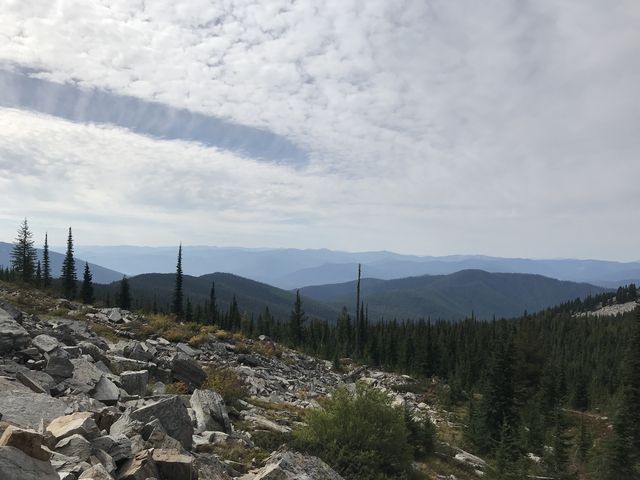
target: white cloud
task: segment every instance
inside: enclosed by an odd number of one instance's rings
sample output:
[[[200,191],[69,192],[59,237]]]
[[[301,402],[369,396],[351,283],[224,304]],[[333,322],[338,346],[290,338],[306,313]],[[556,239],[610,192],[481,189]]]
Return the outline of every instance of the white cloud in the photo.
[[[43,78],[140,97],[266,129],[295,141],[310,151],[310,164],[301,170],[267,164],[186,142],[161,142],[111,128],[97,128],[1,109],[0,170],[14,180],[9,187],[13,197],[0,214],[20,218],[26,205],[34,211],[74,212],[89,219],[88,208],[116,221],[119,214],[135,222],[116,235],[93,243],[166,243],[188,238],[191,242],[263,245],[325,246],[351,249],[384,248],[420,253],[484,253],[539,256],[560,255],[636,258],[640,231],[636,219],[640,110],[639,6],[631,0],[607,6],[600,2],[506,1],[345,1],[309,2],[238,0],[169,2],[3,0],[0,17],[0,61],[40,70]],[[164,228],[181,218],[192,223],[158,238]],[[591,235],[595,225],[618,234],[605,239]],[[134,225],[153,219],[147,238]],[[64,188],[51,188],[46,179],[59,178]],[[12,235],[13,225],[0,223],[5,236]],[[34,198],[29,201],[18,187],[30,188]]]

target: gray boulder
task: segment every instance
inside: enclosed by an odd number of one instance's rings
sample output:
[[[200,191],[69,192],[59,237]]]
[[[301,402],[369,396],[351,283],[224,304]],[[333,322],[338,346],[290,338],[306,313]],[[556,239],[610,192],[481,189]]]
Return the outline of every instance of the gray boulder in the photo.
[[[27,387],[18,382],[13,382],[0,378],[0,412],[3,416],[2,419],[25,427],[37,428],[42,420],[46,423],[64,414],[67,408],[67,404],[60,399],[51,397],[50,395],[41,393],[35,393]]]
[[[190,450],[192,443],[193,427],[187,409],[179,396],[172,396],[130,412],[122,416],[119,420],[115,422],[111,429],[112,434],[126,430],[131,421],[137,421],[146,424],[157,418],[170,436],[179,441],[186,450]]]
[[[145,396],[150,373],[146,370],[142,370],[140,371],[125,371],[120,374],[120,380],[124,390],[131,395],[137,395],[141,397]]]
[[[126,436],[122,435],[116,436],[106,435],[97,438],[92,441],[92,445],[95,449],[104,451],[111,456],[114,462],[119,463],[124,460],[132,457],[131,448],[131,441]]]
[[[300,480],[305,479],[312,480],[344,480],[341,476],[319,458],[290,451],[276,451],[266,460],[266,465],[255,474],[252,480]]]
[[[181,352],[177,352],[173,357],[171,361],[171,370],[174,378],[187,384],[190,389],[197,388],[201,386],[207,376],[206,372],[202,368],[199,364],[187,355]]]
[[[196,472],[193,467],[194,458],[191,456],[172,449],[155,448],[153,451],[152,457],[162,478],[174,480],[191,480],[196,478]]]
[[[11,446],[4,446],[0,448],[0,478],[10,480],[59,480],[59,476],[54,469],[50,462],[34,459],[19,449]]]
[[[86,470],[78,478],[78,480],[114,480],[106,468],[102,464],[98,464]]]
[[[16,373],[16,379],[36,393],[40,393],[49,394],[51,389],[56,385],[56,381],[51,376],[44,372],[29,370],[27,371],[20,371]]]
[[[78,434],[74,434],[59,441],[55,446],[55,451],[68,457],[77,457],[81,462],[87,460],[91,455],[92,450],[91,443],[82,436]]]
[[[118,476],[118,480],[144,480],[152,478],[160,478],[158,470],[152,456],[152,451],[144,450],[137,454],[123,466]]]
[[[49,353],[47,363],[45,368],[45,372],[50,375],[56,380],[60,381],[73,376],[74,367],[67,353],[63,350],[59,348]]]
[[[212,390],[200,390],[196,389],[192,395],[190,401],[191,407],[195,413],[197,425],[196,429],[196,433],[200,433],[206,431],[222,431],[227,433],[231,433],[231,423],[223,399],[220,394]]]
[[[8,312],[3,309],[0,309],[0,355],[14,350],[18,350],[26,347],[30,340],[29,334]]]
[[[42,352],[49,353],[61,346],[59,341],[55,338],[51,336],[44,334],[40,334],[32,339],[32,344],[36,347]]]
[[[102,402],[106,405],[112,405],[116,404],[118,400],[120,395],[120,391],[118,387],[109,379],[104,375],[103,375],[98,382],[92,395],[98,401]]]

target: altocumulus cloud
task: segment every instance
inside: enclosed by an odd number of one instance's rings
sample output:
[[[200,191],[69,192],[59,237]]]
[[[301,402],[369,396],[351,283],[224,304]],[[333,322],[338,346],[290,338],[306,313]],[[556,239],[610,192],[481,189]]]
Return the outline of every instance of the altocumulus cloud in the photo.
[[[386,248],[418,253],[482,252],[501,255],[635,257],[640,231],[636,217],[640,112],[640,61],[635,51],[639,41],[640,6],[632,0],[605,5],[600,2],[492,1],[253,1],[4,1],[0,13],[0,58],[6,75],[24,76],[24,82],[51,88],[52,96],[72,95],[74,112],[21,99],[5,90],[1,109],[0,185],[7,200],[0,207],[0,230],[9,239],[21,214],[35,215],[43,224],[76,221],[89,243],[170,243],[178,241],[245,245],[322,246],[353,249]],[[118,115],[116,102],[87,101],[85,91],[127,103],[137,104],[140,114],[133,123]],[[165,112],[186,112],[197,126],[184,129],[166,127]],[[593,226],[620,234],[603,239],[591,234]],[[95,228],[95,219],[119,226],[108,231]]]

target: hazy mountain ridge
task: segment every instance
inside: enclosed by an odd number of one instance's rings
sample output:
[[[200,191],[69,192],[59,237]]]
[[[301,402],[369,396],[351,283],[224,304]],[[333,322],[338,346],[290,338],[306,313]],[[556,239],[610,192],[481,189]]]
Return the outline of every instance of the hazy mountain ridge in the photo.
[[[599,260],[502,258],[479,255],[455,255],[442,257],[407,255],[384,251],[372,252],[346,252],[323,249],[269,249],[199,246],[183,246],[183,266],[185,273],[198,276],[217,271],[224,271],[286,289],[290,289],[313,285],[339,283],[355,279],[358,262],[363,265],[363,276],[384,279],[393,279],[411,276],[451,274],[461,270],[476,269],[498,273],[522,273],[537,274],[562,280],[585,282],[608,287],[640,282],[640,262],[620,262]],[[77,246],[76,253],[97,264],[132,275],[152,272],[171,273],[175,271],[177,247]]]
[[[472,313],[481,320],[493,317],[513,317],[522,314],[524,310],[535,312],[580,297],[602,293],[605,289],[590,284],[556,280],[539,275],[504,273],[491,273],[479,270],[466,270],[446,275],[412,277],[394,280],[363,279],[361,283],[362,302],[368,306],[370,318],[425,318],[460,319]],[[303,296],[326,302],[337,307],[347,304],[353,311],[356,281],[337,284],[305,287],[299,290]]]

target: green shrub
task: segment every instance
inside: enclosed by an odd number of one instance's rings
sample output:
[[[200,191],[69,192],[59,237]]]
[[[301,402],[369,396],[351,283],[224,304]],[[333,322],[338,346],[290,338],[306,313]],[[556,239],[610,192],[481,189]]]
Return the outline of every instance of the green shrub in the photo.
[[[338,390],[324,405],[324,409],[311,411],[307,417],[307,425],[296,431],[294,435],[297,444],[308,452],[318,456],[333,467],[347,479],[404,479],[411,470],[411,462],[413,458],[413,448],[409,443],[410,432],[407,427],[402,409],[394,408],[389,397],[382,392],[364,384],[359,384],[354,395],[345,390]]]
[[[207,377],[201,388],[214,390],[222,396],[227,405],[233,405],[236,401],[247,397],[248,393],[244,384],[239,378],[237,374],[233,369],[227,368],[212,368],[207,370]]]

